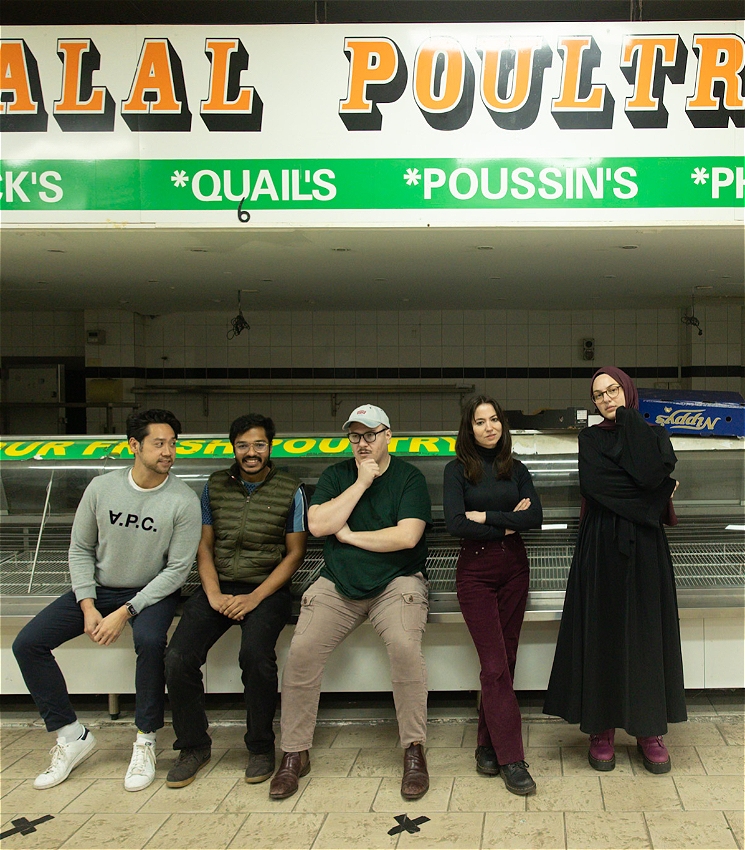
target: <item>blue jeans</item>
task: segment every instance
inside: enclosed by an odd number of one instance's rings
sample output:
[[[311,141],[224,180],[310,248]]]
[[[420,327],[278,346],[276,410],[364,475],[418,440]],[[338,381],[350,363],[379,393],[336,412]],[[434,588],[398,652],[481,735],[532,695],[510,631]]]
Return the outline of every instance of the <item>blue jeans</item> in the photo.
[[[50,604],[23,628],[14,641],[12,648],[27,687],[45,723],[48,732],[52,732],[76,721],[76,714],[71,704],[63,675],[52,653],[60,645],[84,633],[84,616],[72,590]],[[136,659],[135,687],[136,695],[135,724],[141,732],[154,732],[164,725],[164,656],[168,629],[173,619],[179,599],[179,591],[140,611],[131,621]],[[112,588],[98,586],[95,607],[105,617],[130,600],[142,588]]]
[[[205,707],[205,693],[201,669],[209,650],[231,626],[239,625],[242,633],[239,657],[246,710],[246,724],[245,745],[250,752],[260,754],[274,751],[274,735],[272,724],[277,705],[278,677],[275,647],[277,640],[291,613],[291,598],[289,586],[285,586],[265,599],[239,622],[213,610],[202,587],[186,602],[181,619],[170,641],[166,655],[166,675],[175,736],[174,750],[211,746]],[[220,586],[223,593],[236,595],[250,593],[256,586],[245,582],[221,581]]]

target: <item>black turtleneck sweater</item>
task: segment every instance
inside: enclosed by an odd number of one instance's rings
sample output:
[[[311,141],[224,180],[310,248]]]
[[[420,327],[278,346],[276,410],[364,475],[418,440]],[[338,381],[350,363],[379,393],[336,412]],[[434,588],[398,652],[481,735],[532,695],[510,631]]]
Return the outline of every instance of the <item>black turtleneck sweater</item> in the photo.
[[[497,480],[493,465],[498,450],[477,447],[484,471],[481,480],[475,485],[465,478],[463,465],[457,460],[452,461],[445,467],[443,501],[445,521],[448,532],[458,538],[476,540],[500,540],[504,538],[506,527],[517,532],[540,527],[542,523],[542,508],[528,469],[519,461],[513,458],[512,477],[506,480]],[[482,524],[466,519],[465,511],[486,511],[486,522]],[[527,510],[514,512],[514,507],[524,498],[531,499],[531,506]]]

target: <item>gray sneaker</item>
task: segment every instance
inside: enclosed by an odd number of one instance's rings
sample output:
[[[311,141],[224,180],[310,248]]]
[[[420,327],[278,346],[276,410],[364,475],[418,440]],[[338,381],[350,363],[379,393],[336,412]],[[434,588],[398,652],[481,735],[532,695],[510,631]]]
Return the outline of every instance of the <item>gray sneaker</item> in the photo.
[[[166,785],[174,788],[183,787],[191,783],[195,778],[198,771],[211,760],[211,747],[202,747],[200,748],[186,748],[181,750],[176,761],[167,774]]]
[[[267,753],[257,754],[248,752],[248,763],[245,773],[245,782],[252,784],[257,784],[265,781],[273,775],[275,767],[275,752],[273,750]]]

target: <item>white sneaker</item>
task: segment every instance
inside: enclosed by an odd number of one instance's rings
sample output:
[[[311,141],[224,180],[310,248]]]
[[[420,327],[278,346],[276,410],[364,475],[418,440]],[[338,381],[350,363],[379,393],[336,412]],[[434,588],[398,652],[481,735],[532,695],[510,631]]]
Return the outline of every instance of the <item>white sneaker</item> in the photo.
[[[57,738],[57,744],[51,749],[52,761],[50,767],[36,778],[34,782],[34,788],[41,790],[53,787],[63,782],[69,775],[71,771],[91,754],[96,744],[95,738],[91,731],[87,729],[82,737],[68,744],[61,738]]]
[[[153,782],[155,775],[156,758],[154,745],[148,742],[137,740],[133,746],[133,754],[124,781],[125,790],[134,792],[146,788]]]

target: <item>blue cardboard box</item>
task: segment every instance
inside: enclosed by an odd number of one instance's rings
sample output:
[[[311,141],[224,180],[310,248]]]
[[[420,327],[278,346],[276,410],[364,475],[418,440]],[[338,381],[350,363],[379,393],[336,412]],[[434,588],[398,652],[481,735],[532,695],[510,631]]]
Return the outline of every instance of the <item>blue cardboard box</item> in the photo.
[[[672,434],[711,436],[730,436],[745,437],[745,399],[737,392],[648,389],[639,389],[639,409],[646,419],[652,423],[662,425]]]

